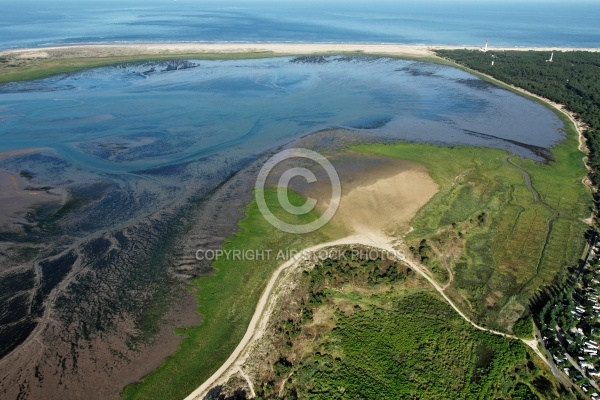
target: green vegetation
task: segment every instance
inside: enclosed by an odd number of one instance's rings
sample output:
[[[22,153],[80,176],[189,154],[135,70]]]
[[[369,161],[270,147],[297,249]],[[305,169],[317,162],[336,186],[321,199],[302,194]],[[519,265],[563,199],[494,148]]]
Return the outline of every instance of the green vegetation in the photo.
[[[587,161],[591,169],[587,175],[597,189],[600,182],[600,81],[597,76],[600,65],[600,54],[588,52],[556,52],[553,62],[547,62],[548,52],[483,52],[462,51],[439,51],[439,55],[452,59],[463,65],[566,106],[567,110],[573,112],[584,126],[583,132],[589,152]],[[593,368],[600,368],[596,357],[591,357],[584,344],[589,339],[600,340],[598,333],[600,326],[597,321],[597,274],[599,270],[595,256],[587,263],[573,263],[562,271],[551,283],[541,288],[532,299],[530,306],[536,324],[545,340],[546,347],[558,363],[565,362],[564,356],[567,352],[575,359],[581,357]],[[547,202],[553,205],[569,200],[562,196],[564,188],[557,190],[554,186],[574,181],[568,170],[578,163],[579,155],[574,153],[565,157],[568,161],[562,164],[562,170],[556,174],[538,176],[538,166],[531,163],[527,167],[537,179],[536,185],[545,195]],[[562,249],[557,248],[546,251],[548,261],[553,259]],[[566,240],[562,252],[573,249],[571,240]],[[586,377],[573,379],[579,385],[589,384]],[[571,121],[563,114],[563,119],[569,128],[574,129]],[[594,191],[596,206],[600,200],[598,192]],[[573,135],[569,135],[571,147],[575,147]],[[492,55],[496,59],[493,67],[490,62]],[[598,212],[594,216],[597,225]]]
[[[561,104],[565,105],[568,110],[577,114],[587,127],[583,132],[590,152],[589,157],[589,163],[592,168],[590,178],[596,187],[600,182],[600,82],[598,78],[598,69],[600,65],[600,53],[576,51],[562,52],[555,52],[553,62],[545,62],[549,57],[548,52],[531,51],[527,52],[515,51],[490,52],[486,53],[477,51],[459,50],[450,51],[446,50],[438,50],[438,55],[451,59],[467,67],[491,76],[503,82],[517,86]],[[495,62],[492,66],[490,61],[493,54]]]
[[[288,249],[299,250],[316,243],[326,240],[324,234],[295,235],[282,232],[271,226],[263,217],[254,201],[249,204],[244,219],[240,221],[240,231],[225,243],[223,250],[242,249],[246,250],[275,249],[270,259],[246,259],[242,261],[229,258],[218,259],[213,264],[215,271],[213,276],[199,278],[195,283],[202,322],[199,326],[186,329],[179,332],[187,338],[181,344],[177,352],[165,360],[162,366],[147,376],[139,383],[127,386],[121,395],[126,399],[180,399],[185,397],[212,374],[230,355],[242,338],[247,328],[259,298],[273,271],[284,260],[276,258],[276,251]],[[265,197],[268,205],[276,216],[283,217],[275,191],[266,190]],[[317,216],[313,213],[297,217],[296,224],[314,220]],[[294,204],[302,204],[303,200],[297,195],[290,193],[290,201]]]
[[[357,151],[416,161],[425,165],[441,190],[417,215],[412,222],[414,229],[407,237],[407,242],[416,256],[432,269],[438,279],[446,281],[439,271],[445,268],[453,274],[450,295],[482,324],[502,330],[511,330],[514,323],[527,314],[527,307],[532,296],[540,287],[553,283],[565,268],[574,266],[583,249],[586,226],[581,220],[590,214],[592,198],[580,179],[585,175],[585,169],[576,145],[575,133],[569,129],[568,139],[553,149],[554,162],[543,164],[516,157],[498,149],[463,147],[436,147],[432,145],[403,143],[387,145],[363,145],[355,147]],[[530,174],[533,188],[528,188],[523,173]],[[540,194],[537,202],[535,192]]]
[[[293,313],[289,309],[278,315],[274,327],[275,336],[271,341],[277,348],[268,352],[273,355],[271,375],[260,385],[255,384],[258,398],[346,399],[364,398],[475,399],[489,398],[504,399],[576,398],[557,387],[548,368],[521,342],[496,336],[477,330],[465,321],[433,291],[416,278],[409,268],[388,260],[351,257],[349,249],[340,260],[326,259],[304,274],[294,293],[285,302],[301,306]]]
[[[518,336],[525,339],[534,339],[534,323],[533,318],[529,315],[526,316],[516,321],[513,327],[513,332]]]
[[[195,53],[181,54],[147,55],[111,56],[103,57],[77,57],[22,60],[11,59],[10,65],[5,57],[5,62],[0,63],[0,83],[33,80],[60,74],[77,72],[87,69],[118,64],[135,62],[165,60],[188,60],[192,59],[203,60],[227,60],[244,59],[267,58],[280,56],[282,55],[270,52],[251,52],[247,53]]]

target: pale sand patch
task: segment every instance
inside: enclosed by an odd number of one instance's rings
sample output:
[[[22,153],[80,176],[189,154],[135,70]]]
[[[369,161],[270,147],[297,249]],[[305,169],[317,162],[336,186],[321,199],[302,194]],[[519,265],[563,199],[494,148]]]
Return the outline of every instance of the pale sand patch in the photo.
[[[428,174],[424,167],[414,163],[404,162],[405,169],[392,176],[377,179],[376,175],[374,181],[352,187],[343,195],[339,208],[332,221],[346,226],[354,233],[366,233],[370,232],[385,233],[391,236],[402,235],[408,231],[410,222],[419,209],[425,205],[438,191],[438,187]]]
[[[21,52],[17,54],[16,58],[20,59],[37,58],[47,58],[51,56],[45,51],[38,51],[34,50],[32,51],[27,51]]]
[[[438,186],[429,175],[425,167],[420,164],[410,161],[352,153],[329,157],[341,180],[342,195],[339,207],[330,223],[335,233],[380,235],[400,237],[410,230],[410,222],[419,209],[425,205],[438,191]],[[317,173],[319,183],[305,186],[296,184],[293,188],[304,195],[318,200],[318,209],[322,214],[327,208],[331,199],[331,186],[328,179]]]

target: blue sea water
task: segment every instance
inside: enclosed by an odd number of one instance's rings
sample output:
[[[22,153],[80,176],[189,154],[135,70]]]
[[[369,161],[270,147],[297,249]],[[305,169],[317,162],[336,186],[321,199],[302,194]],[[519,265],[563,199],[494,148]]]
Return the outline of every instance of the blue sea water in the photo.
[[[95,0],[73,1],[23,0],[18,2],[1,0],[0,7],[0,49],[88,43],[159,42],[338,42],[479,45],[488,39],[491,45],[516,46],[600,47],[600,1],[531,1],[527,2],[505,1],[416,1],[402,2],[377,0],[360,2],[326,1],[242,1],[151,0],[99,1]]]

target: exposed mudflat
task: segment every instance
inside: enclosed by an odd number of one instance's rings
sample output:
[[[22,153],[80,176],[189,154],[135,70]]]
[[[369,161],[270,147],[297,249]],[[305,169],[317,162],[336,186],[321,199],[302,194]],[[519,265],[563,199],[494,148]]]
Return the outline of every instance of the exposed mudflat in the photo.
[[[32,208],[45,206],[57,209],[65,203],[67,198],[67,194],[65,190],[57,189],[49,189],[41,187],[30,186],[25,176],[19,175],[9,171],[0,169],[0,204],[2,204],[0,211],[0,228],[5,230],[20,229],[12,225],[26,224],[25,214]]]

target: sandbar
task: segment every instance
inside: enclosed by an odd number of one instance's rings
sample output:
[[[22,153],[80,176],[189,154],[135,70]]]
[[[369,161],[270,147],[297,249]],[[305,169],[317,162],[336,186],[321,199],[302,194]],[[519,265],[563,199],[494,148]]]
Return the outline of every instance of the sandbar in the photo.
[[[0,56],[13,56],[20,59],[77,58],[95,57],[122,57],[148,55],[172,55],[213,53],[268,53],[295,55],[308,54],[345,53],[357,52],[395,56],[422,57],[435,56],[434,51],[442,49],[479,49],[479,46],[383,44],[339,43],[148,43],[146,44],[90,44],[9,50],[0,52]],[[600,48],[552,47],[490,46],[488,51],[566,51],[586,51],[599,52]]]

